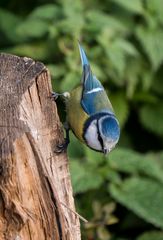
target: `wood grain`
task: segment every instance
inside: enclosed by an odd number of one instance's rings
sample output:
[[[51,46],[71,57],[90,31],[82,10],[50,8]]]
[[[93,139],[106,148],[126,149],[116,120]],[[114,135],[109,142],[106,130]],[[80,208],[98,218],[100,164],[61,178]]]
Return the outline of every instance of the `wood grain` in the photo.
[[[28,58],[22,58],[15,56],[1,53],[0,58],[0,240],[54,240],[80,240],[80,226],[78,216],[74,214],[75,210],[69,170],[67,153],[57,154],[54,151],[57,144],[63,142],[63,132],[57,112],[56,104],[50,99],[51,87],[51,81],[49,73],[45,66],[41,63]]]

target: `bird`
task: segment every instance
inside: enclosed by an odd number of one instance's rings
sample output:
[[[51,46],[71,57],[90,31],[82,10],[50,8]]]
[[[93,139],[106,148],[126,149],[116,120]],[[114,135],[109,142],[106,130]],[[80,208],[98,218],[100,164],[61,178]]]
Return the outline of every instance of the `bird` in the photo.
[[[119,140],[120,134],[120,128],[119,123],[116,117],[111,103],[102,84],[92,72],[91,67],[85,52],[83,48],[79,42],[79,50],[81,59],[82,67],[82,73],[81,82],[79,86],[75,88],[70,92],[59,93],[53,92],[52,97],[56,100],[60,95],[65,99],[66,109],[66,125],[65,123],[66,137],[64,143],[57,146],[57,152],[63,152],[67,147],[70,142],[69,133],[70,129],[78,139],[83,143],[93,150],[106,154],[107,154],[115,147]]]

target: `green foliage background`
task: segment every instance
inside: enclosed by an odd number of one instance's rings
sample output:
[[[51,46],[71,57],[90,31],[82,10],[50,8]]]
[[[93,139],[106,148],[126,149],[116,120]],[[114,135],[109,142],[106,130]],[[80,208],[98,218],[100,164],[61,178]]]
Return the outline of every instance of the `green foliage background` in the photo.
[[[54,1],[39,0],[35,1],[15,0],[0,0],[0,51],[29,57],[44,62],[50,70],[53,78],[53,86],[55,90],[61,92],[70,90],[80,82],[81,71],[77,40],[81,41],[86,51],[91,63],[93,71],[104,85],[115,110],[121,126],[121,137],[117,148],[106,158],[82,145],[72,135],[69,150],[71,172],[77,208],[80,214],[90,221],[87,225],[82,223],[82,239],[94,240],[163,240],[163,234],[163,99],[163,9],[161,0],[80,0],[62,0]],[[59,102],[58,108],[62,119],[64,111],[64,106]]]

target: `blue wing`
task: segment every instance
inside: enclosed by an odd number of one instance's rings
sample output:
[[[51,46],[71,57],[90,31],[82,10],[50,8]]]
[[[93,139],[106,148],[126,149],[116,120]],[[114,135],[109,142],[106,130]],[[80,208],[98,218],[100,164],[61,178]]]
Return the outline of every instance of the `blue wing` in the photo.
[[[83,49],[79,43],[79,47],[80,53],[83,69],[82,82],[83,86],[83,90],[82,95],[81,104],[85,112],[90,115],[95,114],[95,113],[103,110],[107,110],[112,111],[112,107],[110,102],[107,96],[101,83],[100,82],[92,73],[89,62],[85,53]]]

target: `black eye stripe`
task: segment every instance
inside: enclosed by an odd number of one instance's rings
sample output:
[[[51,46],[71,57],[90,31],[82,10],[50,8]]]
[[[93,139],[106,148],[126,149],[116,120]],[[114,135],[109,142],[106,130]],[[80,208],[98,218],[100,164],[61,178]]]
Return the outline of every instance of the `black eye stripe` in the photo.
[[[83,128],[83,132],[85,133],[87,129],[93,120],[97,120],[98,121],[101,117],[108,116],[114,116],[114,114],[109,112],[104,112],[106,111],[102,112],[99,112],[89,117],[85,123]]]
[[[99,120],[97,120],[97,131],[98,139],[101,145],[101,148],[104,149],[104,145],[103,140],[100,134],[99,127]]]

